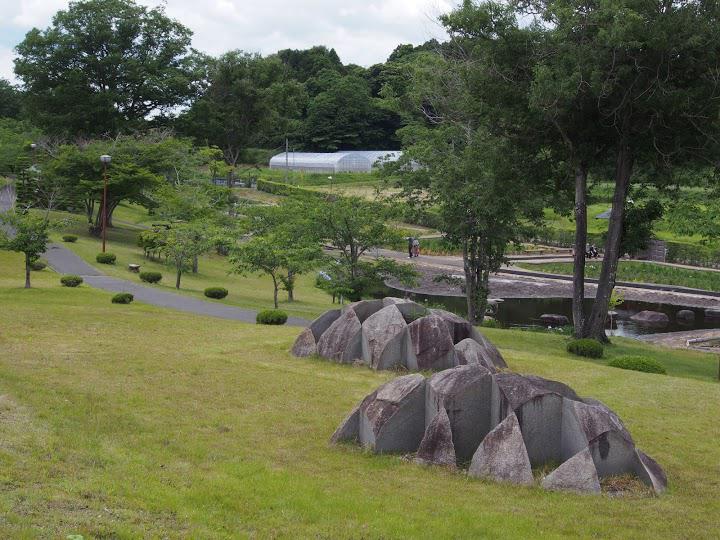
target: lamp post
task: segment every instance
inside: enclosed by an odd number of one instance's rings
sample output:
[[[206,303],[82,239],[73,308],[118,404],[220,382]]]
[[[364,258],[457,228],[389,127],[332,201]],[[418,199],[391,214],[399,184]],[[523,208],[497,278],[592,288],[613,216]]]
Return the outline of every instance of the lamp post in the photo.
[[[330,181],[330,190],[332,193],[333,189],[333,178],[332,176],[328,176],[328,180]]]
[[[106,240],[107,218],[107,168],[111,160],[111,155],[101,155],[100,160],[103,165],[103,171],[104,187],[103,191],[102,214],[102,252],[105,253],[106,249]]]

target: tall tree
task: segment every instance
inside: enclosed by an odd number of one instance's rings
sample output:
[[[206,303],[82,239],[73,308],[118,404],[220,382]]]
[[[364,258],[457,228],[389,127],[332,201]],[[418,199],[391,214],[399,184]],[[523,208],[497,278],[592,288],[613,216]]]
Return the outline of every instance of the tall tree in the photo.
[[[4,79],[0,79],[0,118],[18,118],[20,115],[22,107],[22,94],[17,87],[13,85],[8,81]]]
[[[88,0],[71,2],[68,8],[57,12],[50,27],[44,30],[33,28],[16,48],[15,72],[23,84],[29,114],[49,132],[85,136],[117,133],[141,127],[149,115],[166,112],[182,104],[195,93],[196,72],[193,57],[189,50],[191,31],[178,22],[167,17],[162,6],[151,9],[138,5],[132,0]]]
[[[243,151],[249,147],[266,144],[269,140],[276,142],[278,131],[290,129],[284,122],[289,122],[294,118],[299,118],[305,98],[302,86],[284,79],[284,71],[281,63],[276,57],[264,58],[256,54],[251,54],[236,50],[227,53],[210,63],[208,89],[178,121],[180,129],[200,142],[221,148],[227,163],[234,166],[239,162]]]
[[[716,156],[720,121],[720,84],[716,75],[720,67],[720,2],[696,0],[684,2],[625,0],[609,3],[568,0],[535,3],[535,8],[556,38],[568,46],[548,50],[548,56],[558,56],[541,67],[557,82],[568,81],[568,92],[559,92],[571,107],[581,103],[595,109],[594,114],[582,114],[587,123],[595,115],[594,124],[609,133],[608,148],[614,164],[614,188],[612,209],[598,288],[591,313],[584,325],[583,335],[606,341],[605,325],[610,297],[615,284],[619,257],[623,254],[622,241],[628,193],[636,170],[651,167],[673,168],[690,161]],[[580,40],[587,54],[578,56],[576,45]],[[587,93],[588,100],[576,99],[579,92]]]
[[[0,224],[4,225],[0,229],[0,248],[23,253],[24,257],[25,277],[25,288],[31,288],[31,263],[39,258],[46,250],[49,238],[50,222],[44,217],[33,213],[10,211],[0,215]]]

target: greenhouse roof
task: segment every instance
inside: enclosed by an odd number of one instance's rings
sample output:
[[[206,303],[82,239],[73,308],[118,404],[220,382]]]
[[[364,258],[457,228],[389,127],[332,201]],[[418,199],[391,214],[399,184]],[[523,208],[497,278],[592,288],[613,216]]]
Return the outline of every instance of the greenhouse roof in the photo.
[[[288,169],[325,172],[344,172],[348,171],[369,172],[383,157],[395,162],[403,152],[388,150],[374,150],[372,151],[342,151],[331,153],[290,152],[277,154],[270,159],[270,168],[286,168],[286,161]]]

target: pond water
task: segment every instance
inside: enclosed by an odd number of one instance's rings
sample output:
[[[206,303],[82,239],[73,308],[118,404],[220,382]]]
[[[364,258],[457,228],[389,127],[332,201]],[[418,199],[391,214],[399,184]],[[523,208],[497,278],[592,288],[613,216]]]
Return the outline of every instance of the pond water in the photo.
[[[720,328],[720,320],[716,319],[705,320],[703,308],[699,308],[644,302],[625,301],[616,311],[617,315],[613,320],[612,335],[630,337],[634,337],[645,334],[711,328]],[[568,298],[513,298],[504,300],[498,304],[493,317],[507,327],[545,326],[540,321],[541,314],[559,314],[567,316],[572,322],[572,300]],[[408,296],[415,301],[436,307],[440,307],[466,316],[467,310],[464,297],[411,294]],[[653,328],[639,325],[630,320],[631,316],[643,310],[659,311],[667,314],[670,320],[667,326],[660,328]],[[688,323],[677,321],[676,313],[684,309],[695,312],[695,321]],[[585,311],[589,314],[592,304],[592,298],[585,301]],[[391,291],[394,295],[401,296],[400,291]]]

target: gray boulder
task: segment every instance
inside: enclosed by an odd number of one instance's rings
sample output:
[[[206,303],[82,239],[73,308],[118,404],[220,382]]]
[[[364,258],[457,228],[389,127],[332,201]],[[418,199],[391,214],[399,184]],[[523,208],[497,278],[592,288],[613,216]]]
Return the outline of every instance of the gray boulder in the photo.
[[[629,473],[636,473],[644,471],[639,457],[632,442],[629,441],[617,431],[608,431],[600,435],[595,439],[590,441],[589,448],[599,476],[601,478]],[[649,478],[640,478],[650,484]]]
[[[695,312],[691,310],[684,309],[678,311],[675,316],[677,321],[683,323],[689,324],[695,321]]]
[[[296,357],[309,357],[317,354],[317,347],[316,340],[311,329],[306,327],[301,333],[296,340],[290,352]]]
[[[659,494],[665,491],[667,487],[667,478],[665,473],[658,463],[640,450],[636,450],[642,469],[637,472],[639,477],[644,480],[646,484],[651,485],[656,493]]]
[[[375,397],[361,406],[359,418],[359,442],[378,453],[393,452],[416,452],[425,433],[425,378],[419,374],[410,374],[390,381],[379,388]]]
[[[423,464],[446,466],[452,468],[456,468],[456,457],[451,428],[450,421],[443,407],[427,427],[423,438],[418,449],[415,462]]]
[[[320,356],[340,362],[349,363],[362,357],[361,330],[361,323],[353,309],[346,309],[342,313],[330,326],[322,335],[318,341],[317,351]]]
[[[343,312],[350,310],[353,310],[362,324],[365,320],[370,316],[384,307],[383,299],[377,299],[373,300],[363,300],[349,304],[343,308]]]
[[[630,434],[618,416],[604,404],[598,400],[587,399],[583,402],[575,401],[567,401],[565,405],[568,409],[565,414],[568,415],[573,414],[577,419],[587,441],[589,442],[595,439],[604,433],[612,431],[616,432],[630,443],[633,444],[633,440]]]
[[[540,317],[540,321],[544,324],[549,326],[556,327],[566,326],[570,324],[568,319],[565,315],[557,314],[542,314]]]
[[[362,324],[362,357],[373,369],[390,369],[405,365],[405,355],[407,348],[407,323],[395,304],[391,304],[368,317]]]
[[[434,315],[429,315],[416,320],[408,325],[408,331],[411,345],[407,355],[405,364],[411,371],[434,370],[441,370],[450,368],[456,365],[454,345],[452,338],[447,326],[441,318]]]
[[[455,345],[455,348],[458,364],[463,365],[480,365],[494,372],[496,369],[492,358],[486,357],[486,349],[473,339],[471,338],[466,338]]]
[[[630,319],[639,325],[657,328],[663,328],[669,324],[669,317],[664,313],[649,310],[645,310],[633,315]]]
[[[556,469],[543,479],[542,483],[542,487],[549,490],[571,491],[581,493],[600,493],[601,489],[597,472],[592,457],[588,448],[585,448],[563,463]]]
[[[466,339],[470,338],[477,342],[483,350],[483,357],[497,368],[506,368],[507,365],[502,356],[495,346],[473,325],[468,321],[451,312],[439,309],[432,309],[432,314],[442,318],[445,322],[451,334],[454,345]]]
[[[341,315],[341,310],[337,309],[333,309],[325,312],[318,317],[309,325],[309,329],[311,330],[316,342],[319,340],[322,335]]]
[[[587,442],[577,422],[563,422],[563,409],[564,397],[554,393],[547,393],[529,400],[513,411],[518,420],[530,461],[533,466],[539,466],[551,462],[562,462],[576,454],[581,449],[587,446]]]
[[[333,434],[330,441],[333,445],[341,442],[358,441],[359,435],[361,411],[365,409],[369,403],[373,401],[377,394],[377,390],[367,396],[357,405],[353,409],[346,417]]]
[[[534,481],[530,463],[516,415],[511,413],[487,435],[479,446],[472,459],[468,473],[471,477],[486,478],[521,485],[532,485]]]
[[[314,320],[297,338],[291,351],[294,356],[299,357],[305,357],[317,354],[317,343],[324,332],[339,318],[341,311],[336,309],[327,311]]]
[[[408,301],[397,305],[397,307],[402,314],[406,322],[409,324],[420,318],[428,315],[429,311],[426,307],[412,301]]]
[[[428,426],[440,411],[446,411],[450,422],[457,459],[461,462],[469,461],[480,443],[496,424],[492,417],[493,380],[489,370],[479,365],[466,365],[436,373],[427,381],[425,421]]]
[[[383,305],[383,307],[388,307],[386,306],[411,302],[410,300],[402,298],[396,297],[386,297],[382,299]]]

